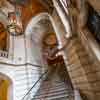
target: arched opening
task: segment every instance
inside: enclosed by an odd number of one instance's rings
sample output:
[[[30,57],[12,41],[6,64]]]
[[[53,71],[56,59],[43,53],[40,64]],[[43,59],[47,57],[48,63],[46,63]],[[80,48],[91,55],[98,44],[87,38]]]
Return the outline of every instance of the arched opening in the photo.
[[[46,61],[48,65],[48,69],[49,71],[48,75],[48,79],[52,77],[55,77],[55,74],[61,81],[58,82],[64,82],[68,87],[70,92],[71,90],[72,92],[72,85],[68,72],[66,68],[65,62],[63,57],[64,56],[60,54],[59,56],[58,52],[59,52],[58,48],[57,48],[59,44],[57,38],[56,34],[54,33],[48,33],[48,34],[44,36],[43,40],[42,44],[43,42],[42,47],[43,45],[42,49],[43,57]],[[55,79],[56,81],[56,78]]]
[[[64,84],[68,85],[70,91],[71,89],[72,91],[71,82],[69,75],[67,71],[66,66],[64,62],[63,55],[58,56],[57,57],[56,52],[58,52],[58,50],[57,46],[59,45],[59,41],[57,37],[59,37],[57,33],[55,32],[55,28],[52,24],[53,18],[51,22],[51,17],[46,13],[41,13],[35,17],[31,20],[27,26],[26,30],[25,31],[27,39],[29,39],[31,41],[31,45],[33,45],[33,49],[31,51],[37,55],[30,58],[34,57],[34,59],[37,59],[41,61],[36,63],[38,64],[42,64],[39,62],[43,62],[41,63],[45,65],[43,66],[42,70],[43,68],[42,72],[43,71],[47,69],[49,70],[49,72],[47,76],[51,76],[50,77],[47,77],[46,79],[48,82],[48,79],[52,76],[53,77],[52,75],[56,73],[56,75],[53,76],[56,76],[57,76],[57,79],[58,79],[59,76],[59,79],[61,79],[60,82],[58,82],[58,80],[56,81],[59,83],[62,82],[64,82]],[[37,51],[40,50],[40,52]],[[48,86],[47,88],[49,89]],[[28,47],[27,49],[29,49]],[[38,50],[35,50],[36,49]],[[46,65],[48,66],[45,66]]]
[[[12,80],[7,76],[1,73],[0,74],[0,100],[13,100],[13,95],[12,92],[13,94],[12,87]]]

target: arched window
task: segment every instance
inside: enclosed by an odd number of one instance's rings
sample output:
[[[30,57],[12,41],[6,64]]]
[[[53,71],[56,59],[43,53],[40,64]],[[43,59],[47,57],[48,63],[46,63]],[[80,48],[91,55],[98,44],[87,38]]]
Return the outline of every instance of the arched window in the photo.
[[[7,43],[7,39],[8,41],[7,37],[8,33],[7,35],[7,31],[3,24],[0,22],[0,50],[7,51],[8,46]]]

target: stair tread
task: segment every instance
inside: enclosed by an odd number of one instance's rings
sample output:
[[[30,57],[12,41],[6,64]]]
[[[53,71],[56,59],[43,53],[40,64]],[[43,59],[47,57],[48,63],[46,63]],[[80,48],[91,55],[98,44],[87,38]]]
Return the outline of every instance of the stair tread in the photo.
[[[50,92],[50,91],[40,93],[35,96],[44,95],[46,94],[47,95],[54,93],[53,94],[65,93],[69,93],[68,92],[67,90],[55,91],[57,90],[53,91]]]
[[[41,100],[43,98],[45,100],[65,100],[60,98],[63,98],[65,98],[63,97],[68,98],[69,94],[71,91],[69,91],[69,89],[66,83],[65,84],[62,80],[58,79],[60,78],[56,75],[52,76],[49,80],[49,77],[48,80],[44,80],[41,86],[40,87],[40,88],[32,100]]]

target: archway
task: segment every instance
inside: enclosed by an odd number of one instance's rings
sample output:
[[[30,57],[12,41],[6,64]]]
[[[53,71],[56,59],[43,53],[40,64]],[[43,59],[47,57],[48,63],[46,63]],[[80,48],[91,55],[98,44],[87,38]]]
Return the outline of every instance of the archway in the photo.
[[[55,31],[56,26],[54,26],[52,17],[47,13],[41,13],[36,16],[37,17],[32,18],[32,19],[27,26],[25,31],[26,41],[27,39],[26,44],[27,45],[31,44],[33,49],[31,50],[31,54],[33,51],[33,54],[30,59],[29,57],[27,60],[31,59],[33,57],[35,59],[39,59],[40,61],[39,63],[38,61],[34,63],[41,64],[40,62],[42,62],[42,65],[48,65],[47,61],[45,59],[44,61],[43,53],[42,49],[43,51],[42,45],[43,47],[43,41],[45,36],[52,33],[55,34],[55,35],[57,39],[59,45],[59,38],[58,40],[59,34],[58,35]],[[42,71],[43,71],[49,68],[48,66],[44,67],[43,66]],[[63,60],[63,64],[64,62],[63,56],[62,54],[61,59]],[[27,48],[27,51],[30,51],[28,50],[32,48]],[[63,67],[66,69],[63,69],[63,70],[67,69],[65,67],[66,65]],[[27,55],[29,55],[29,52],[27,52]],[[61,73],[60,73],[61,75],[63,74]],[[29,42],[30,40],[30,44]],[[35,53],[35,57],[34,55]],[[67,74],[68,76],[68,73]]]
[[[0,100],[13,100],[13,95],[12,84],[12,80],[6,75],[0,72]]]
[[[28,46],[30,43],[31,47],[29,48],[27,48],[27,56],[28,54],[27,58],[27,61],[31,60],[33,57],[34,61],[32,61],[36,64],[39,64],[44,66],[47,64],[43,61],[42,52],[42,40],[45,34],[46,34],[50,33],[54,31],[50,21],[49,17],[47,13],[41,13],[36,16],[37,17],[32,18],[27,26],[25,31],[26,39],[26,44],[27,46],[25,47],[30,47]],[[29,50],[32,54],[33,55],[29,57],[30,53],[29,55]],[[47,67],[43,68],[43,71],[47,69],[45,68]]]

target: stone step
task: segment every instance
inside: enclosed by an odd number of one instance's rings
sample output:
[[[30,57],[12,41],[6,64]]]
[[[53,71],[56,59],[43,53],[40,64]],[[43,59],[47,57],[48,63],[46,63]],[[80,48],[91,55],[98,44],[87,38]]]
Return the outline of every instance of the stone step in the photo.
[[[45,91],[44,90],[41,92],[37,92],[39,93],[35,96],[44,95],[53,94],[57,94],[58,92],[58,94],[63,92],[66,93],[64,92],[68,93],[68,90],[67,90],[63,88],[59,88],[58,90],[56,89],[52,90],[54,91],[49,90]]]
[[[62,82],[58,84],[53,85],[48,83],[48,85],[45,85],[45,84],[41,85],[40,91],[42,91],[42,90],[48,90],[48,88],[51,90],[58,89],[64,87],[65,88],[68,89],[68,87]],[[47,87],[48,87],[48,88]],[[50,87],[50,88],[49,87]]]
[[[68,93],[64,92],[66,93],[60,93],[56,94],[58,93],[53,94],[45,95],[38,96],[33,98],[32,100],[41,100],[42,98],[46,98],[43,100],[50,100],[55,99],[59,98],[57,99],[67,97],[68,99]]]
[[[43,81],[42,86],[41,84],[40,88],[36,94],[35,97],[34,96],[32,100],[69,100],[68,97],[69,99],[69,94],[71,94],[71,91],[69,91],[68,85],[61,80],[60,81],[59,76],[55,75],[53,76],[49,79],[45,81]]]

